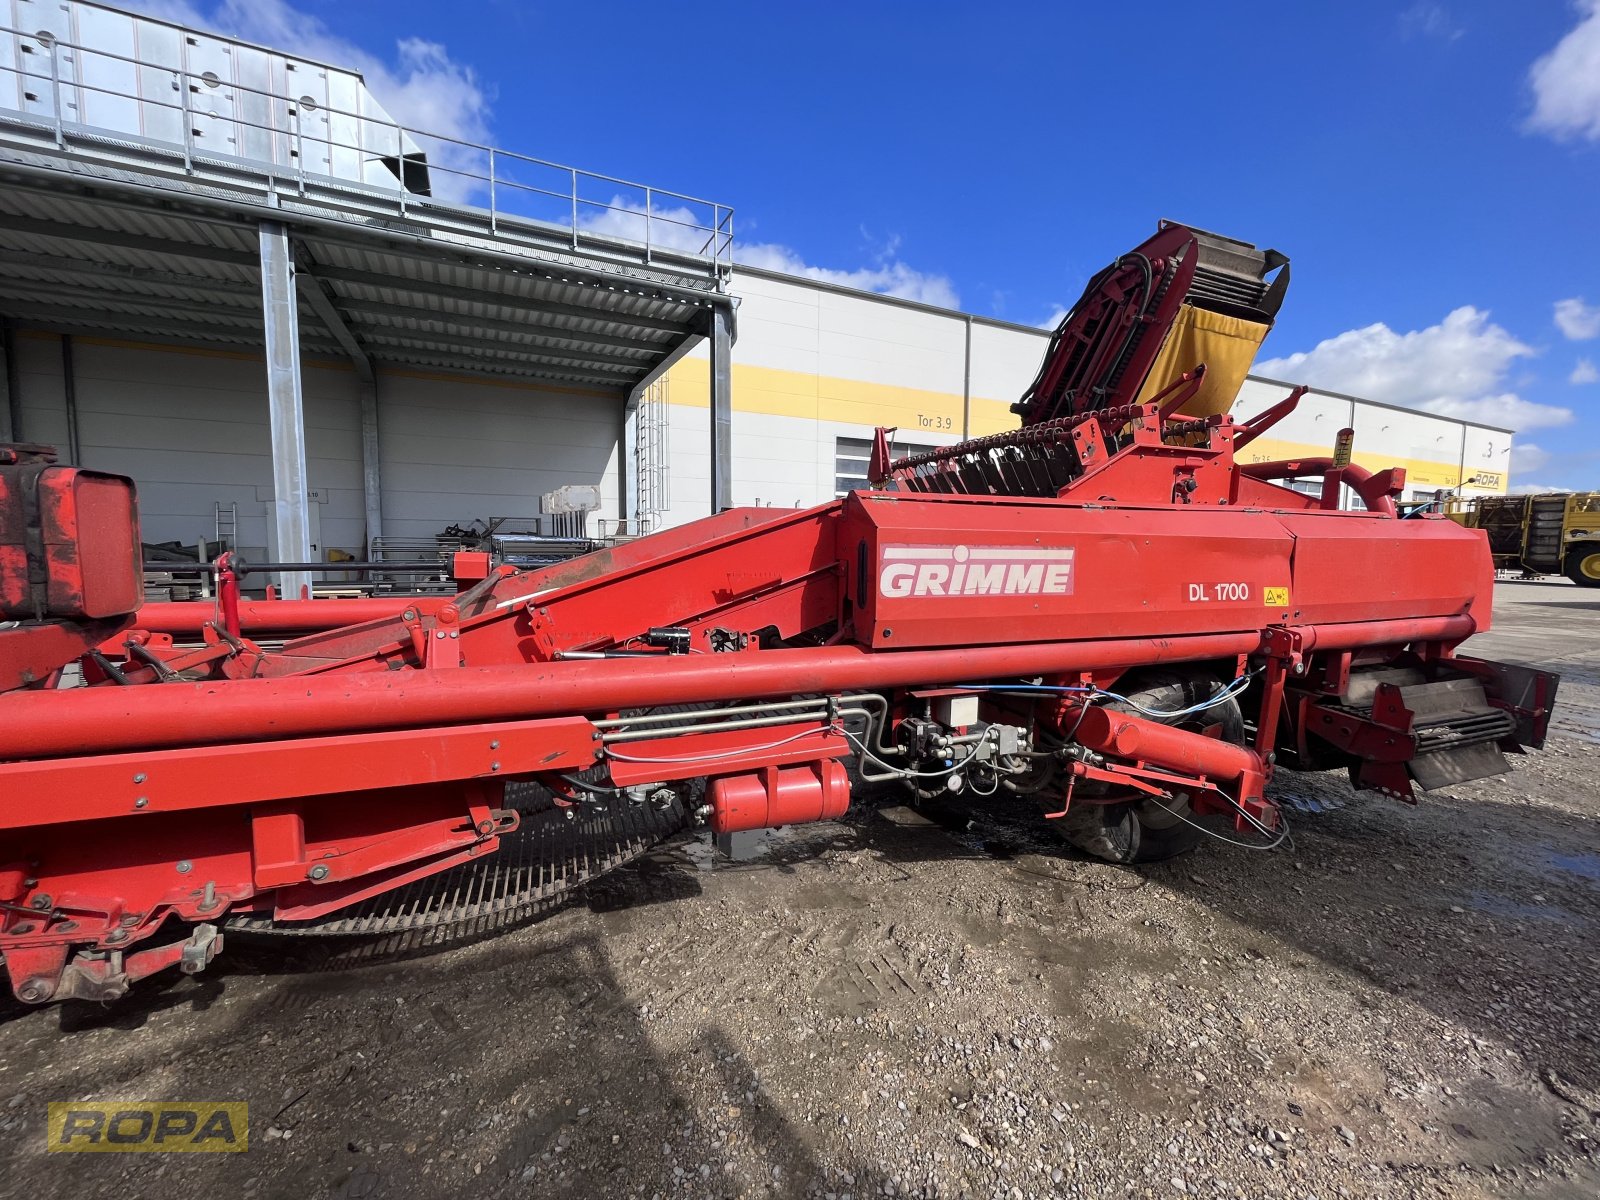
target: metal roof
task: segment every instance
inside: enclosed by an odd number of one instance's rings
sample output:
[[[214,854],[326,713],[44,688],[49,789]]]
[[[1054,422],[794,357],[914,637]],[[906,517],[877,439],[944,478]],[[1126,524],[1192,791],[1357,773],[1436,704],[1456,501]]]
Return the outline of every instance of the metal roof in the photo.
[[[557,265],[521,263],[468,247],[393,239],[381,231],[316,225],[297,227],[301,345],[307,353],[344,356],[338,322],[375,364],[490,374],[626,392],[641,382],[687,339],[701,335],[710,306],[727,298]],[[243,214],[211,213],[185,203],[122,195],[114,184],[82,180],[43,186],[36,176],[0,167],[0,314],[25,328],[181,342],[237,349],[261,349],[263,328],[256,224]],[[333,306],[333,316],[307,297],[307,287],[320,287]]]

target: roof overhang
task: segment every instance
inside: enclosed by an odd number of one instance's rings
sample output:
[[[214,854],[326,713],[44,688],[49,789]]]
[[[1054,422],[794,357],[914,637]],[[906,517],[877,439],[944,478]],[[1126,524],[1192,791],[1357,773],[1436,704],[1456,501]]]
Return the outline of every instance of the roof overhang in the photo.
[[[560,244],[564,231],[551,229],[547,247],[537,226],[512,238],[445,226],[438,211],[420,203],[411,217],[369,217],[287,197],[102,167],[31,149],[0,144],[0,315],[25,328],[237,350],[261,350],[263,337],[258,229],[264,219],[287,224],[297,251],[301,348],[309,356],[364,359],[369,366],[472,373],[627,396],[706,333],[715,307],[734,307],[719,275],[697,259],[656,253],[649,265],[626,261],[638,248],[587,236],[580,248]]]

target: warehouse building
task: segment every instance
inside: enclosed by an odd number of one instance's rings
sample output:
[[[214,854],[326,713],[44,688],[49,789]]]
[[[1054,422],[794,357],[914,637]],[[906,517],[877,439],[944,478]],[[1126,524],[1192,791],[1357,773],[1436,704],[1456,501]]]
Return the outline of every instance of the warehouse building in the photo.
[[[862,484],[873,427],[890,424],[907,452],[1012,427],[1008,406],[1033,378],[1049,336],[1042,330],[737,266],[729,206],[399,127],[354,72],[88,2],[0,1],[0,220],[0,315],[5,343],[0,438],[56,444],[67,460],[135,478],[146,541],[193,543],[222,537],[255,559],[323,561],[333,550],[364,558],[376,545],[427,546],[447,529],[481,522],[550,533],[563,517],[544,498],[569,484],[593,488],[598,507],[584,516],[590,535],[628,535],[690,520],[725,505],[809,506]],[[1510,432],[1333,394],[1312,393],[1293,417],[1250,448],[1259,460],[1327,453],[1339,428],[1354,427],[1358,462],[1407,467],[1412,494],[1507,489]],[[1284,395],[1287,384],[1251,379],[1235,411],[1247,417]]]
[[[734,501],[740,505],[810,506],[862,485],[875,426],[896,427],[896,448],[908,453],[1017,427],[1009,407],[1032,382],[1045,352],[1049,331],[764,271],[735,269],[739,336],[733,352]],[[1511,431],[1315,389],[1303,398],[1294,414],[1247,448],[1251,462],[1329,455],[1340,428],[1355,430],[1355,460],[1372,470],[1398,465],[1407,468],[1407,499],[1429,499],[1441,488],[1477,495],[1507,490]],[[671,427],[668,524],[705,515],[707,464],[703,433],[708,361],[698,352],[673,367],[664,380]],[[1297,383],[1250,377],[1232,413],[1245,420],[1284,398]]]

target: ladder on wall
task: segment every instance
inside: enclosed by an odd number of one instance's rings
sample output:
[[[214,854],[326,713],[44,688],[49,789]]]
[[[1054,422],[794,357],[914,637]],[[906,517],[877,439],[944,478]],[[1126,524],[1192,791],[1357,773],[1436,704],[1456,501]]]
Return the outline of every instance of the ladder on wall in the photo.
[[[237,502],[225,505],[217,500],[214,504],[214,540],[222,548],[237,550]]]
[[[658,529],[669,506],[668,490],[669,380],[664,376],[647,387],[641,397],[637,413],[637,453],[635,466],[637,505],[637,533],[642,535]]]

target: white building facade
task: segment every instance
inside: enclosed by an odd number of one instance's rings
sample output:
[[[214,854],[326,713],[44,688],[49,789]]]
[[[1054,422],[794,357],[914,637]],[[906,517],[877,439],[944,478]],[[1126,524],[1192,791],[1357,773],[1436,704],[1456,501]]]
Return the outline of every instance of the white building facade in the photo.
[[[865,456],[876,425],[897,427],[896,446],[909,452],[1017,427],[1009,405],[1021,396],[1038,371],[1050,331],[850,290],[799,278],[741,268],[734,273],[734,292],[741,299],[733,358],[735,503],[801,507],[830,499],[865,477]],[[1505,493],[1509,484],[1511,431],[1314,389],[1291,415],[1244,452],[1251,462],[1329,455],[1340,428],[1355,429],[1355,461],[1375,471],[1395,465],[1407,469],[1407,499],[1426,499],[1442,488],[1468,494]],[[705,430],[706,361],[702,352],[674,365],[666,380],[672,431],[670,485],[662,520],[668,525],[706,514],[707,457]],[[1316,380],[1276,381],[1253,377],[1246,382],[1232,415],[1245,420],[1284,398],[1296,383],[1315,386]]]

